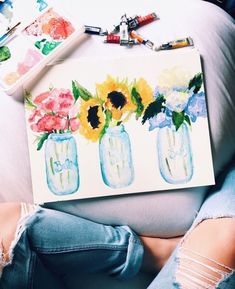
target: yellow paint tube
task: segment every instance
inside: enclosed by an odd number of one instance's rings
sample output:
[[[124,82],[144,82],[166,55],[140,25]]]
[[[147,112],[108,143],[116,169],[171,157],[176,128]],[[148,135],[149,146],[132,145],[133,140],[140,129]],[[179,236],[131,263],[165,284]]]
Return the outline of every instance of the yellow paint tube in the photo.
[[[190,46],[192,46],[194,45],[193,40],[191,37],[187,37],[187,38],[180,39],[168,42],[168,43],[163,44],[158,47],[157,47],[154,49],[158,51],[161,50],[167,50],[179,48]]]

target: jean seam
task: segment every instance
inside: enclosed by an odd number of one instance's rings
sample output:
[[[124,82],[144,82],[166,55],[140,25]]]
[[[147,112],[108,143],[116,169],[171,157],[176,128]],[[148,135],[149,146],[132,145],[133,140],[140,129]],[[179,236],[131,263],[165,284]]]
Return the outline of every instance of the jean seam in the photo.
[[[52,248],[48,248],[42,247],[44,248],[39,247],[35,247],[34,250],[40,253],[49,253],[47,254],[54,253],[64,253],[77,251],[96,250],[126,250],[128,247],[128,245],[100,245],[96,244],[98,245],[88,245],[71,247],[64,247],[56,248],[50,249]]]
[[[38,252],[45,253],[52,253],[63,252],[63,253],[76,251],[79,250],[84,251],[89,249],[90,250],[103,250],[101,249],[108,250],[126,250],[128,247],[130,243],[136,244],[138,245],[142,245],[142,242],[138,239],[135,236],[131,235],[128,241],[128,244],[124,245],[108,245],[98,244],[82,245],[70,247],[51,248],[47,248],[38,246],[35,246],[33,249]]]
[[[28,278],[28,283],[27,288],[29,289],[33,289],[34,285],[34,283],[33,276],[32,278],[35,268],[37,255],[36,257],[36,254],[33,252],[32,251],[29,262]]]

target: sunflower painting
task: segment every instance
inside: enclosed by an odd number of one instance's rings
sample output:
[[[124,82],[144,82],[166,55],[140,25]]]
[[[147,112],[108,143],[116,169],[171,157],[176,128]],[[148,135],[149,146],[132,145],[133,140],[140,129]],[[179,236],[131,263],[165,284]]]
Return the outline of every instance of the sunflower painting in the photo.
[[[95,142],[98,140],[105,125],[105,116],[100,100],[99,100],[95,98],[92,98],[87,101],[83,100],[81,104],[80,115],[80,131],[81,135],[82,135],[89,140]]]
[[[199,53],[193,49],[183,53],[157,53],[149,55],[113,58],[79,59],[62,63],[53,67],[36,82],[24,88],[31,94],[26,99],[26,114],[34,198],[36,203],[79,199],[168,190],[210,185],[214,183],[213,165],[211,153],[206,99]],[[48,179],[56,180],[56,184],[66,192],[55,194],[47,187]],[[51,145],[54,135],[59,137],[59,145]],[[65,137],[69,138],[68,145],[62,146]],[[45,155],[48,160],[45,167]]]
[[[130,87],[129,87],[127,79],[125,79],[121,81],[117,79],[115,79],[109,75],[106,80],[102,83],[100,84],[96,84],[97,96],[99,98],[103,101],[105,109],[110,111],[114,120],[120,121],[125,113],[132,112],[134,112],[136,108],[135,104],[132,102],[131,95]]]
[[[125,130],[124,123],[130,119],[133,113],[138,117],[142,114],[146,107],[153,99],[153,91],[143,78],[129,83],[127,78],[120,80],[108,75],[106,79],[101,83],[96,83],[96,93],[94,96],[78,83],[74,81],[74,90],[82,99],[80,113],[80,133],[88,140],[95,142],[99,140],[99,151],[101,175],[104,183],[111,188],[120,188],[128,186],[134,181],[134,168],[132,158],[131,142],[127,131]]]
[[[77,97],[81,97],[80,120],[80,133],[87,139],[93,142],[100,140],[103,136],[107,128],[121,125],[128,121],[132,115],[136,115],[136,118],[140,117],[144,112],[148,105],[154,100],[153,91],[152,89],[145,79],[141,78],[128,83],[128,78],[122,79],[114,79],[111,75],[107,75],[106,79],[101,83],[95,83],[96,91],[93,95],[84,87],[76,81],[73,81],[73,90]]]

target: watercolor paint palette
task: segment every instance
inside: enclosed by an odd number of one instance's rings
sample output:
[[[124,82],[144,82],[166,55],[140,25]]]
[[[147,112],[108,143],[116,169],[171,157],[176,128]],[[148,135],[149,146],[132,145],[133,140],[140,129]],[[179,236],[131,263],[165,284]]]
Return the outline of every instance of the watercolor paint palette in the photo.
[[[83,33],[83,26],[76,21],[72,21],[70,16],[63,11],[60,7],[53,7],[49,6],[41,12],[37,12],[37,16],[27,22],[21,23],[17,34],[9,42],[5,44],[8,48],[10,52],[10,58],[0,63],[0,85],[7,94],[12,94],[27,81],[41,71],[49,62],[53,61],[56,57],[60,56],[76,42]]]

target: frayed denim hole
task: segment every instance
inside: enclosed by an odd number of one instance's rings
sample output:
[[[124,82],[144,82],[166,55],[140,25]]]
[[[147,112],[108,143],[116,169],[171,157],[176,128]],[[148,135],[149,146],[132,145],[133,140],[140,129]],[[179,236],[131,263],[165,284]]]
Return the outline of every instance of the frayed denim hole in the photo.
[[[214,220],[222,218],[230,218],[235,219],[235,215],[231,214],[226,214],[228,215],[222,214],[218,214],[220,215],[214,216],[207,215],[200,218],[196,217],[190,229],[186,232],[184,236],[181,240],[179,244],[179,250],[183,245],[186,239],[196,227],[204,221],[209,220]]]
[[[218,286],[233,274],[234,270],[228,267],[213,260],[188,249],[187,249],[181,247],[178,254],[177,261],[178,265],[175,276],[175,280],[176,280],[175,284],[178,288],[187,289],[185,288],[196,289],[200,288],[203,289],[212,289],[219,288]]]
[[[196,217],[191,227],[186,233],[184,237],[182,239],[180,243],[180,245],[182,245],[187,237],[188,237],[195,228],[204,221],[209,220],[214,220],[222,218],[231,218],[235,219],[235,215],[233,214],[219,214],[214,216],[208,215],[204,215],[203,217],[199,217],[199,215]]]
[[[220,214],[216,216],[203,216],[203,218],[197,217],[196,217],[194,222],[190,229],[185,235],[181,241],[179,245],[178,255],[176,256],[175,260],[177,264],[176,273],[175,271],[174,281],[173,285],[178,289],[188,289],[188,287],[184,287],[181,283],[177,278],[177,274],[179,271],[180,261],[181,263],[180,253],[183,247],[183,245],[186,239],[195,228],[202,222],[210,219],[210,220],[214,219],[215,220],[221,218],[231,218],[235,219],[235,216],[232,214],[226,214],[228,215],[222,214]],[[230,268],[222,264],[220,264],[213,260],[210,260],[223,267],[229,269],[229,273],[224,271],[224,273],[218,281],[212,285],[204,287],[197,287],[193,288],[189,287],[191,289],[199,289],[197,288],[204,289],[221,289],[225,288],[220,286],[222,285],[229,281],[232,275],[235,274],[235,269]],[[206,260],[208,258],[204,256],[203,256]]]
[[[20,217],[20,218],[18,221],[17,226],[13,240],[11,242],[8,252],[4,253],[0,259],[0,261],[2,264],[0,272],[0,276],[2,271],[6,266],[11,265],[14,257],[14,250],[22,235],[27,229],[27,225],[30,220],[34,215],[38,209],[36,208],[28,214]],[[7,261],[4,260],[3,255],[8,255],[9,260]],[[21,213],[22,215],[22,212]]]
[[[216,285],[215,289],[224,289],[228,287],[225,287],[232,277],[234,277],[235,280],[235,270],[232,270],[232,272],[226,276],[225,277],[225,278],[219,281]],[[234,286],[234,283],[233,284]]]

